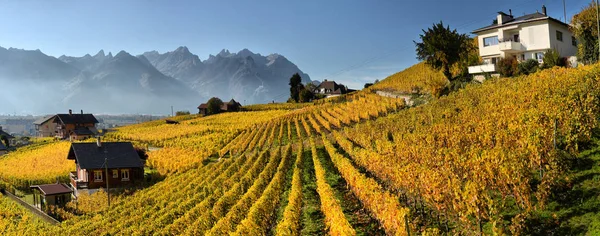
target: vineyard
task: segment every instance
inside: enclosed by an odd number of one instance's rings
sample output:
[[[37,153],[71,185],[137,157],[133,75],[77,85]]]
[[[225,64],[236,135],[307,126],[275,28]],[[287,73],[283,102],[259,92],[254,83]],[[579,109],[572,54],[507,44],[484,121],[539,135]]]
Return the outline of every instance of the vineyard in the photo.
[[[94,199],[87,199],[82,211],[54,226],[40,222],[23,208],[0,196],[0,234],[106,235],[372,235],[447,234],[524,234],[533,217],[553,200],[553,189],[564,180],[564,173],[593,138],[600,112],[600,66],[588,66],[577,69],[551,69],[518,78],[489,80],[479,85],[470,85],[459,91],[417,107],[407,108],[403,100],[384,97],[365,91],[308,104],[294,105],[257,105],[245,112],[221,114],[207,117],[185,116],[175,118],[180,124],[169,124],[161,120],[119,128],[105,135],[107,140],[133,141],[138,147],[156,147],[149,154],[147,165],[157,170],[165,178],[153,185],[119,197],[101,210],[93,210]],[[69,171],[72,163],[64,164],[69,143],[55,142],[18,151],[0,159],[0,180],[14,186],[20,186],[35,181],[47,181]],[[418,80],[425,69],[419,64],[374,85],[376,89],[392,88],[409,92],[416,86],[427,88],[428,81]]]
[[[28,189],[30,185],[48,183],[54,183],[59,178],[66,183],[69,179],[69,172],[75,169],[74,163],[66,159],[70,146],[70,142],[49,142],[47,143],[40,143],[24,148],[18,150],[0,158],[0,183],[4,182],[12,187],[22,189]]]
[[[392,75],[368,88],[371,91],[381,90],[386,91],[393,91],[407,94],[418,93],[427,93],[436,95],[440,93],[442,89],[449,81],[444,76],[442,72],[433,70],[423,62],[421,62],[410,67],[402,71]]]

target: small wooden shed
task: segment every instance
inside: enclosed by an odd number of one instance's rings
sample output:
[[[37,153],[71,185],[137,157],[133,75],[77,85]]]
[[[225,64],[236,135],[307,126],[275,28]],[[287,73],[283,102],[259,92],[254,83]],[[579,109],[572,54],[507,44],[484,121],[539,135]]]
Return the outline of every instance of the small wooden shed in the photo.
[[[34,185],[29,187],[33,190],[34,206],[35,206],[44,211],[47,211],[48,206],[64,206],[67,202],[71,201],[73,190],[65,184],[58,183],[56,184]]]

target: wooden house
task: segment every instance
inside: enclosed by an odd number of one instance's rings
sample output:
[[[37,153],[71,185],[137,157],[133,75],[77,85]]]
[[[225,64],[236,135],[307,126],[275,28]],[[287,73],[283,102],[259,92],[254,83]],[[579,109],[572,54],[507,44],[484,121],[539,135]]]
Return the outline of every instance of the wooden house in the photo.
[[[34,122],[35,127],[36,131],[36,136],[39,137],[54,137],[55,135],[57,123],[53,122],[56,115],[51,115],[49,116],[45,116],[35,121]]]
[[[70,173],[71,184],[76,193],[80,189],[91,189],[106,188],[107,180],[110,188],[118,188],[132,186],[142,182],[144,173],[144,163],[130,142],[103,142],[98,138],[97,143],[72,143],[67,159],[71,160],[75,160],[76,168],[76,172]]]
[[[71,109],[68,114],[59,114],[55,115],[53,121],[56,125],[55,137],[62,139],[79,140],[83,140],[92,137],[98,133],[96,128],[96,124],[99,123],[93,114],[84,114],[82,109],[81,114],[73,114]]]
[[[331,81],[325,80],[315,89],[314,93],[318,94],[322,94],[326,96],[327,97],[333,97],[348,93],[354,91],[349,89],[345,86],[346,85],[336,83],[335,81]]]
[[[63,206],[70,201],[73,191],[67,184],[55,183],[57,184],[34,185],[29,187],[33,190],[34,206],[44,211],[48,211],[48,206]]]
[[[236,112],[241,110],[242,105],[238,102],[233,99],[232,99],[228,102],[223,104],[220,109],[221,112]],[[200,116],[201,115],[207,115],[208,113],[208,105],[207,103],[203,103],[198,106]]]

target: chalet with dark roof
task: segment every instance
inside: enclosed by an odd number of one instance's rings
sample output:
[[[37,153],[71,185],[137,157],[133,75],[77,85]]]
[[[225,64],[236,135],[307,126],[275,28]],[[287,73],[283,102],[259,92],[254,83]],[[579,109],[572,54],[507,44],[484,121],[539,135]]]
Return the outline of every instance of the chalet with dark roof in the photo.
[[[130,142],[103,142],[98,138],[97,142],[93,143],[72,143],[67,159],[75,161],[77,171],[70,174],[71,184],[76,191],[79,189],[91,189],[106,188],[107,180],[110,188],[117,188],[131,186],[141,183],[143,181],[144,167],[144,163]]]
[[[331,81],[325,80],[315,89],[314,93],[318,94],[322,94],[326,96],[327,97],[332,97],[339,96],[350,92],[353,90],[348,89],[345,85],[336,83],[335,81]]]
[[[238,102],[233,99],[232,98],[229,102],[225,103],[221,106],[221,112],[236,112],[241,110],[242,105]],[[203,103],[198,106],[199,112],[199,114],[203,115],[207,115],[208,113],[208,105],[207,103]]]
[[[79,140],[83,140],[92,137],[98,133],[96,128],[96,124],[99,123],[93,114],[84,114],[82,109],[81,114],[73,114],[71,109],[68,114],[59,114],[55,115],[53,121],[56,125],[55,137],[62,139]]]
[[[33,191],[34,206],[44,211],[48,211],[49,206],[63,206],[70,201],[73,191],[68,184],[57,183],[56,184],[34,185],[30,187]]]

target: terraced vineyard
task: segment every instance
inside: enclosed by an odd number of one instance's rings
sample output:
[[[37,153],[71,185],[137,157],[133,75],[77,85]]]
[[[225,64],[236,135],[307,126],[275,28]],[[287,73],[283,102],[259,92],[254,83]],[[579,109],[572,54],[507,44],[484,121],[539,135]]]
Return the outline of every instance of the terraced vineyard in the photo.
[[[163,149],[150,152],[148,164],[165,176],[164,180],[116,201],[105,211],[76,216],[57,225],[48,225],[30,218],[23,209],[0,198],[0,209],[11,213],[0,213],[0,233],[9,234],[22,232],[61,235],[229,235],[399,235],[432,233],[467,234],[508,232],[518,234],[522,232],[524,223],[536,208],[543,208],[553,186],[560,181],[567,160],[575,155],[583,144],[590,140],[593,129],[598,128],[597,118],[600,113],[600,66],[590,66],[577,69],[551,69],[525,77],[487,81],[415,108],[405,108],[403,100],[383,97],[367,92],[361,92],[308,105],[274,107],[258,106],[251,112],[229,113],[206,117],[179,117],[180,124],[167,124],[162,120],[121,128],[107,135],[109,139],[134,141],[138,146],[152,145]]]

